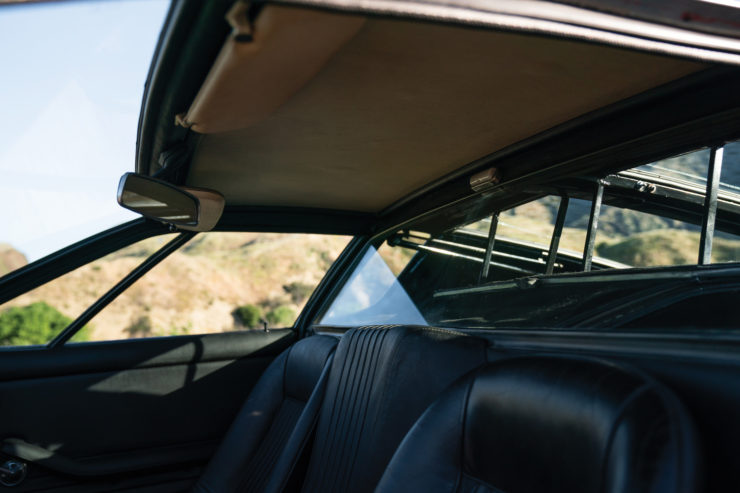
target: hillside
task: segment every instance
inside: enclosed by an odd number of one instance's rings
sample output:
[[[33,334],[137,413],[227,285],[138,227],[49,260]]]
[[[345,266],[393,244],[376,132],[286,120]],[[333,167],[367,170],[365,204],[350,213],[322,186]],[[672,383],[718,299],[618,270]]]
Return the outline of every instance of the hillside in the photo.
[[[289,325],[303,306],[311,292],[348,241],[347,237],[312,235],[288,235],[245,233],[209,233],[195,238],[182,249],[174,253],[136,283],[90,322],[90,336],[91,340],[223,331],[245,328],[233,312],[238,306],[255,305],[267,319],[272,315],[282,325]],[[145,240],[76,270],[0,307],[0,311],[13,306],[24,306],[43,301],[56,308],[65,316],[74,318],[149,255],[173,236],[167,236]]]
[[[0,277],[27,264],[28,263],[26,257],[20,252],[7,243],[0,243]]]
[[[697,263],[700,238],[699,227],[670,219],[635,211],[603,205],[601,210],[595,248],[595,256],[637,267],[692,264]],[[537,201],[520,206],[501,214],[497,232],[499,236],[536,243],[547,247],[550,241],[559,200],[554,197],[546,197]],[[560,243],[560,249],[582,252],[584,247],[590,204],[582,200],[571,200]],[[740,238],[719,231],[714,237],[712,262],[740,261]],[[481,222],[470,226],[487,231],[488,223]]]

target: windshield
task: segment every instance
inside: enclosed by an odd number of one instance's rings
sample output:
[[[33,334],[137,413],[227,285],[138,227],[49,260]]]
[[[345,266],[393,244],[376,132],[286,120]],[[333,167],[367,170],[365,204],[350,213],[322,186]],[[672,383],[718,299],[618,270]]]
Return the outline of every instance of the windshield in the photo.
[[[137,126],[142,96],[150,62],[168,5],[164,0],[129,1],[111,2],[67,2],[0,6],[0,67],[0,99],[3,115],[0,121],[0,208],[3,212],[0,230],[0,276],[83,238],[136,217],[118,205],[115,197],[118,180],[124,172],[133,170]]]

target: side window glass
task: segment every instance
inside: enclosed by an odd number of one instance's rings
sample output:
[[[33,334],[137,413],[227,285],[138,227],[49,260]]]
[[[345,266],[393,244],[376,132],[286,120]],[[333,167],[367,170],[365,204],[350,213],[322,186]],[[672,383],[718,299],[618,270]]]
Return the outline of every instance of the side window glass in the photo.
[[[98,341],[161,336],[169,336],[262,328],[266,322],[269,327],[288,327],[292,325],[318,283],[349,241],[349,237],[301,234],[201,233],[148,272],[93,318],[70,342]],[[0,346],[46,344],[96,300],[150,255],[176,235],[167,235],[144,240],[88,264],[22,295],[0,306]]]
[[[173,238],[174,233],[143,240],[76,269],[0,305],[0,346],[12,346],[43,345],[49,342],[89,306],[113,286],[145,258]],[[96,329],[89,323],[73,337],[73,341],[81,342],[90,340],[96,336]]]
[[[306,234],[236,233],[209,232],[200,234],[164,260],[135,283],[92,319],[90,341],[212,333],[268,327],[278,328],[291,327],[318,283],[349,241],[350,237]]]

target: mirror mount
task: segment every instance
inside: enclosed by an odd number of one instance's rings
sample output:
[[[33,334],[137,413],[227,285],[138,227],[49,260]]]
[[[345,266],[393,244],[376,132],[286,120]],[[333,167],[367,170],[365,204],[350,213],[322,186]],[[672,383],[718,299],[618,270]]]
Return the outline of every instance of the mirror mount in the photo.
[[[147,217],[170,225],[182,230],[195,231],[208,231],[214,228],[222,215],[225,203],[224,197],[218,192],[212,190],[192,187],[179,187],[165,181],[135,173],[125,173],[120,179],[117,196],[119,205]]]

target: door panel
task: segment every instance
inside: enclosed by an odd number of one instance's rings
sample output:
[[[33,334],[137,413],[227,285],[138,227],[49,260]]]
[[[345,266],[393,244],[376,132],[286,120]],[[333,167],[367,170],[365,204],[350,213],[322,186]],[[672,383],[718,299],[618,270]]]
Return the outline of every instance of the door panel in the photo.
[[[210,456],[249,392],[269,363],[294,340],[293,330],[268,331],[246,331],[198,336],[187,336],[67,345],[58,349],[4,349],[0,354],[0,433],[2,454],[25,458],[29,464],[29,475],[14,491],[54,491],[72,486],[75,491],[98,491],[102,489],[140,488],[150,483],[163,491],[181,488],[195,478]]]

